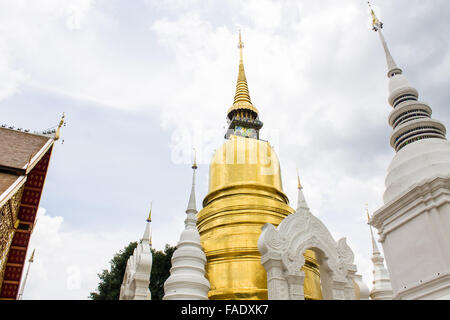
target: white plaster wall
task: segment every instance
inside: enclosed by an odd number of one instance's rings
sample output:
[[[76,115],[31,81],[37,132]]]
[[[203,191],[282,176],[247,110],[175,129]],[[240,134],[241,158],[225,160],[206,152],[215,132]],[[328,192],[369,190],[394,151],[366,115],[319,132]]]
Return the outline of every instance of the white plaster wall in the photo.
[[[414,142],[406,146],[396,153],[388,169],[388,173],[385,181],[386,189],[383,196],[385,205],[416,184],[420,184],[424,180],[439,176],[445,176],[450,174],[450,141],[432,138]]]
[[[442,299],[450,294],[450,177],[444,178],[430,178],[422,184],[411,189],[375,212],[371,222],[379,231],[386,259],[386,264],[390,274],[395,299]]]

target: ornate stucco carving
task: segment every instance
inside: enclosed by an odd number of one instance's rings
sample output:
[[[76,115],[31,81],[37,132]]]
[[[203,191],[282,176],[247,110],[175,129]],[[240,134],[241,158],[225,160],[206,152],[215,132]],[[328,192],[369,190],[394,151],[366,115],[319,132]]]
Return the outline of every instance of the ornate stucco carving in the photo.
[[[14,235],[15,227],[17,220],[19,208],[23,192],[24,186],[21,186],[17,191],[9,200],[7,200],[1,208],[0,206],[0,289],[2,284],[6,263],[7,258],[10,246]]]
[[[304,299],[303,290],[304,275],[301,268],[305,262],[304,254],[306,250],[310,249],[315,251],[319,258],[323,295],[325,299],[355,299],[355,293],[353,281],[356,271],[354,263],[354,255],[344,237],[336,242],[324,224],[306,208],[299,208],[295,213],[285,218],[276,229],[271,223],[264,225],[258,243],[258,247],[262,255],[261,261],[267,272],[269,299]]]
[[[149,288],[151,268],[152,268],[152,255],[149,242],[141,240],[137,247],[134,250],[133,254],[128,260],[120,293],[120,300],[151,300],[151,294]]]

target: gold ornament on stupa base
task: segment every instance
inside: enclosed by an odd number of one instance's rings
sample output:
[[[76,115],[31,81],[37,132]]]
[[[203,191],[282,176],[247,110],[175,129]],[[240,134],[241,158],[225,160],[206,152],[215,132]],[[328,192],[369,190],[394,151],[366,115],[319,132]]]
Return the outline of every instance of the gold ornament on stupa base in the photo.
[[[257,246],[262,226],[268,222],[277,227],[281,221],[295,210],[290,207],[288,199],[283,191],[279,161],[274,151],[268,142],[259,140],[259,129],[263,126],[258,117],[258,111],[251,102],[243,64],[242,43],[241,35],[239,34],[240,61],[236,93],[233,105],[228,111],[229,127],[225,143],[216,151],[210,164],[209,191],[203,201],[203,208],[198,214],[198,228],[202,246],[207,258],[206,275],[211,285],[208,295],[209,299],[233,300],[246,299],[268,299],[266,270],[261,264],[261,255]],[[314,252],[308,250],[305,254],[305,264],[302,269],[305,273],[305,298],[310,299],[321,299],[320,274]]]

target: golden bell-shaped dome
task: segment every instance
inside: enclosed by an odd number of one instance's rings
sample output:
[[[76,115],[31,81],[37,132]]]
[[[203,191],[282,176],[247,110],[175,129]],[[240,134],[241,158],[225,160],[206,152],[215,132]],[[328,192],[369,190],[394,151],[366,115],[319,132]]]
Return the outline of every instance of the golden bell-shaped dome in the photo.
[[[258,192],[271,192],[279,202],[287,203],[288,199],[282,190],[282,184],[280,166],[277,156],[267,141],[246,138],[238,136],[232,135],[215,153],[210,165],[209,192],[202,205],[207,206],[209,202],[217,198],[221,192],[227,191],[231,188],[251,188],[258,187]]]
[[[264,141],[232,135],[216,152],[210,164],[210,177],[209,192],[203,202],[204,208],[198,213],[198,227],[203,248],[207,257],[206,270],[207,277],[211,284],[209,299],[267,299],[267,283],[266,272],[260,262],[261,257],[256,244],[261,233],[261,227],[266,223],[271,223],[277,226],[286,216],[295,211],[287,205],[288,200],[282,189],[281,176],[279,162],[275,153],[268,143]]]
[[[210,171],[209,192],[202,203],[204,207],[198,214],[198,226],[201,242],[207,258],[206,269],[206,275],[211,285],[208,299],[267,299],[267,279],[266,272],[261,263],[261,256],[257,247],[257,243],[263,224],[270,223],[276,226],[288,215],[295,211],[288,204],[288,197],[283,193],[280,166],[277,155],[266,141],[232,135],[216,152],[210,164]],[[312,252],[308,251],[305,257],[309,264],[302,268],[305,273],[305,298],[321,299],[319,271]]]

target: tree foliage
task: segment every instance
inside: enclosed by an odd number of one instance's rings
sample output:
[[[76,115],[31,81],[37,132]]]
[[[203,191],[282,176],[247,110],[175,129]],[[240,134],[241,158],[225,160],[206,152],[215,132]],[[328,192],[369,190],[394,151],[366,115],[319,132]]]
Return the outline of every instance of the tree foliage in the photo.
[[[98,274],[100,281],[98,285],[97,292],[91,292],[89,298],[93,300],[118,300],[120,295],[120,289],[125,271],[127,262],[137,245],[137,242],[132,242],[122,250],[115,254],[113,258],[110,262],[111,267],[110,270],[103,270],[102,273]],[[153,260],[149,287],[151,292],[152,300],[161,300],[164,295],[164,283],[170,274],[171,262],[172,255],[176,248],[166,244],[164,251],[158,251],[154,249],[151,249]]]
[[[150,283],[149,287],[151,292],[152,300],[162,300],[164,293],[164,283],[170,274],[171,262],[172,255],[176,248],[166,244],[164,251],[157,251],[152,248],[153,259],[153,263],[151,272]]]

